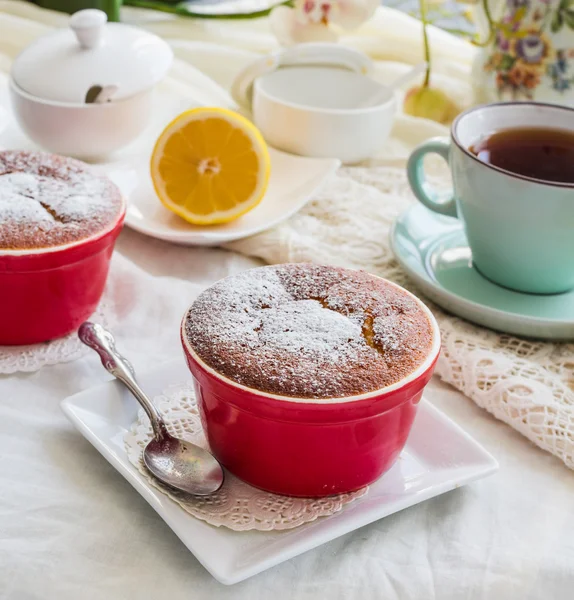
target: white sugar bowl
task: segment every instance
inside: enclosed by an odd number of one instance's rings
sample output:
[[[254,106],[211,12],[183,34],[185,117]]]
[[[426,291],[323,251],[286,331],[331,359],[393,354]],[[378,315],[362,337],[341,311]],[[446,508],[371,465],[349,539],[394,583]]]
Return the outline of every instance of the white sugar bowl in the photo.
[[[89,159],[103,157],[126,145],[138,136],[148,124],[152,113],[152,100],[154,87],[166,74],[173,60],[173,53],[168,44],[157,36],[137,28],[118,23],[107,23],[107,15],[102,11],[87,8],[72,15],[69,28],[57,30],[33,42],[14,61],[10,75],[10,86],[12,105],[20,127],[36,143],[45,149],[55,153]]]

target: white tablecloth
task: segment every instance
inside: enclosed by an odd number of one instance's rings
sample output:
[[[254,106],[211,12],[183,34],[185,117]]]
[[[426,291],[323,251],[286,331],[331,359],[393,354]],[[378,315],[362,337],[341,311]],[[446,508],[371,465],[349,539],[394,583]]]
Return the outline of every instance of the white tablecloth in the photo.
[[[205,571],[143,499],[130,486],[67,421],[59,408],[60,399],[109,379],[95,354],[75,362],[46,368],[36,373],[0,377],[0,600],[119,600],[232,598],[238,600],[321,598],[355,600],[571,600],[574,596],[574,476],[558,459],[540,450],[447,385],[432,381],[427,397],[497,456],[502,468],[497,475],[386,518],[230,588],[220,585]],[[139,372],[180,354],[178,328],[182,313],[201,288],[225,275],[255,265],[256,261],[223,250],[179,248],[124,230],[117,247],[126,260],[117,260],[113,268],[124,282],[115,289],[123,315],[114,330],[120,346]],[[152,29],[173,39],[179,59],[168,85],[188,84],[214,102],[222,93],[184,63],[207,68],[214,80],[227,88],[240,63],[251,60],[253,51],[272,50],[274,42],[264,23],[232,24],[158,20]],[[420,60],[420,25],[401,15],[383,12],[348,42],[388,61],[399,60],[412,64]],[[7,72],[12,55],[51,25],[63,24],[61,15],[37,12],[31,5],[0,0],[0,71]],[[472,56],[471,49],[437,31],[432,32],[436,79],[463,102],[470,86],[464,81]],[[390,62],[384,68],[397,74],[409,67]]]
[[[66,420],[58,403],[64,397],[108,379],[95,354],[72,363],[44,368],[40,372],[0,378],[0,598],[8,600],[140,600],[161,598],[195,600],[226,598],[251,600],[321,598],[352,600],[382,599],[525,600],[537,599],[570,600],[574,590],[574,476],[560,461],[536,447],[444,384],[433,380],[427,397],[469,432],[500,460],[499,474],[386,518],[230,588],[217,583],[204,569],[149,506]],[[119,345],[140,372],[169,358],[180,356],[177,325],[185,308],[201,288],[226,274],[256,265],[255,261],[222,250],[181,248],[149,239],[126,229],[119,240],[119,251],[137,266],[123,261],[115,264],[116,274],[121,270],[125,291],[137,303],[137,309],[128,310],[115,329]]]

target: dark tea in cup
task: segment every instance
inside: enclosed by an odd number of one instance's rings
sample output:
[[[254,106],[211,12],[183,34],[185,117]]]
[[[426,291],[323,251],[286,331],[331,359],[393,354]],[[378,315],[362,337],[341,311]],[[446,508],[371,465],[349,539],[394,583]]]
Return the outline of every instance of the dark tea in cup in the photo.
[[[480,273],[492,282],[517,291],[536,294],[558,294],[574,289],[574,108],[555,105],[524,102],[509,102],[475,107],[459,115],[452,124],[450,139],[433,138],[418,146],[409,157],[407,168],[409,183],[418,200],[427,208],[439,214],[460,219],[472,254],[472,262]],[[430,153],[438,154],[448,162],[452,173],[453,187],[451,192],[434,188],[424,175],[424,157]]]
[[[519,175],[543,181],[569,184],[574,183],[574,131],[563,130],[539,127],[520,127],[496,131],[471,145],[469,149],[480,161]]]

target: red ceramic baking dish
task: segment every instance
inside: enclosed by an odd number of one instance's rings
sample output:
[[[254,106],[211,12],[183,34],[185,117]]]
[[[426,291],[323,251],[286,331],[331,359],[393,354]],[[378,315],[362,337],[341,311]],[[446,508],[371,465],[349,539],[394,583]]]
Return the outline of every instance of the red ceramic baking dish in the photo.
[[[230,472],[252,485],[279,494],[306,497],[320,497],[356,490],[376,480],[393,465],[405,445],[425,386],[431,377],[440,351],[440,334],[436,321],[426,306],[416,299],[432,324],[433,338],[431,350],[423,363],[406,378],[385,388],[355,396],[313,400],[274,395],[243,386],[223,376],[203,362],[190,345],[185,332],[185,317],[182,324],[181,337],[186,360],[193,375],[201,419],[212,452]]]
[[[94,312],[102,296],[109,269],[110,261],[115,242],[122,228],[126,210],[124,202],[121,212],[111,226],[91,237],[63,246],[57,246],[44,249],[18,250],[0,250],[0,345],[17,345],[44,342],[63,336],[73,331]]]

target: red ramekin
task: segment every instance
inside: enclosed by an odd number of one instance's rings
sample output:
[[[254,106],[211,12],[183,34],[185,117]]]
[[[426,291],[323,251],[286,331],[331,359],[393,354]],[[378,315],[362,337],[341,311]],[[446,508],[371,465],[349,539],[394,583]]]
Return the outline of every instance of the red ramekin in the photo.
[[[350,397],[313,400],[274,395],[243,386],[223,376],[205,364],[192,348],[185,334],[185,316],[182,323],[181,337],[186,360],[193,376],[202,423],[212,452],[229,471],[249,484],[278,494],[305,497],[322,497],[356,490],[375,481],[393,465],[405,445],[425,386],[431,377],[440,351],[440,332],[432,313],[418,298],[403,290],[417,301],[430,320],[433,330],[432,348],[423,364],[400,382],[372,392]]]
[[[112,225],[91,237],[66,245],[43,249],[21,250],[0,250],[0,345],[18,345],[45,342],[65,335],[73,331],[95,311],[103,293],[115,242],[122,228],[126,209],[124,200],[121,212]]]

